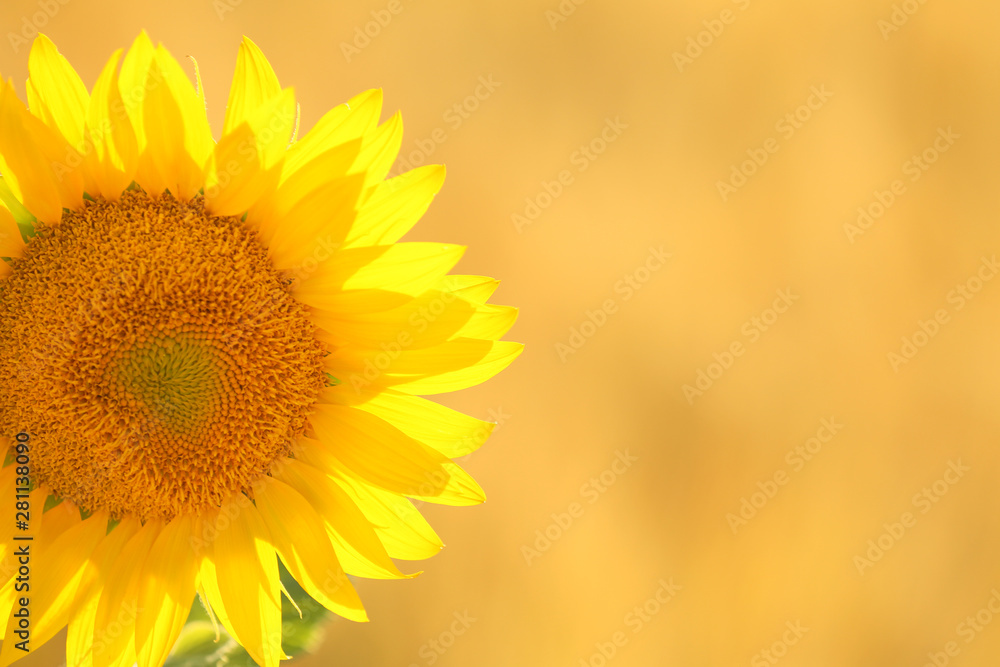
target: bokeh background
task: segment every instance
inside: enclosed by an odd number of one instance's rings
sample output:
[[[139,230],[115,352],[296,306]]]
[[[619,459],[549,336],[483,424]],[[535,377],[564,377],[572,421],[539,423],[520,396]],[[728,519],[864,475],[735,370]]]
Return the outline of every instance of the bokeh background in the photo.
[[[41,27],[92,84],[110,51],[130,44],[141,27],[179,56],[196,56],[206,86],[212,125],[219,132],[239,40],[246,33],[265,50],[284,85],[296,86],[305,130],[329,108],[368,88],[385,88],[386,112],[403,109],[409,161],[448,164],[448,183],[410,239],[469,244],[459,271],[503,278],[496,300],[523,309],[511,338],[527,343],[526,354],[496,380],[441,401],[501,425],[487,446],[464,462],[490,494],[479,508],[423,507],[449,546],[413,581],[358,581],[372,623],[332,622],[317,654],[296,661],[301,665],[430,667],[736,665],[988,665],[1000,660],[1000,583],[1000,283],[991,264],[1000,250],[1000,39],[1000,4],[984,0],[845,0],[835,3],[747,0],[628,1],[570,0],[348,0],[343,2],[236,0],[4,0],[0,7],[0,72],[23,90],[29,48],[21,36]],[[61,665],[63,635],[25,664]]]

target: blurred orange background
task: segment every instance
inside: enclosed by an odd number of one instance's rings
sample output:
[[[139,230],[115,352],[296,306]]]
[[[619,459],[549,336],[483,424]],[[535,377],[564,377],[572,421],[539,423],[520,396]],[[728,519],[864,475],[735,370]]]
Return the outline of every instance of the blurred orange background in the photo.
[[[493,382],[440,400],[500,426],[487,445],[464,462],[490,495],[485,507],[422,507],[448,545],[414,581],[358,581],[372,623],[332,622],[319,652],[295,664],[418,667],[740,665],[988,665],[1000,656],[1000,539],[1000,344],[998,149],[1000,145],[1000,4],[978,0],[845,0],[837,3],[743,0],[669,2],[382,0],[264,2],[260,0],[5,0],[0,7],[0,72],[24,91],[30,31],[41,26],[91,86],[108,56],[145,28],[177,56],[196,56],[206,86],[210,121],[219,133],[239,39],[247,34],[266,52],[284,85],[295,86],[305,131],[327,110],[366,88],[383,87],[388,115],[401,108],[406,126],[403,155],[410,164],[444,162],[450,171],[444,191],[409,238],[468,244],[458,271],[504,279],[495,300],[523,309],[510,338],[528,343],[524,356]],[[59,665],[64,660],[62,635],[24,665]]]

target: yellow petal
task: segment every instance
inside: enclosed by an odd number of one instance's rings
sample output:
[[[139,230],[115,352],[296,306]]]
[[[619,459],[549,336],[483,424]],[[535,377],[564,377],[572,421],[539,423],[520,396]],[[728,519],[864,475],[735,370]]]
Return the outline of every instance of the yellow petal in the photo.
[[[257,46],[249,38],[244,37],[239,49],[235,71],[228,100],[223,130],[223,135],[230,133],[239,125],[254,116],[258,109],[281,93],[280,84],[269,62]]]
[[[257,109],[241,122],[249,125],[254,131],[252,143],[242,147],[244,153],[249,153],[260,167],[266,170],[279,164],[284,159],[296,119],[296,104],[294,90],[290,88],[284,90]]]
[[[33,43],[28,62],[30,88],[34,91],[41,106],[36,115],[58,132],[78,151],[84,151],[84,123],[89,103],[89,96],[85,86],[75,70],[47,36],[40,34]]]
[[[230,636],[236,639],[243,646],[247,645],[239,637],[231,622],[223,600],[219,592],[218,585],[217,570],[211,557],[212,549],[210,545],[203,553],[198,576],[199,586],[199,591],[202,601],[206,602],[211,611],[212,617],[222,624]],[[203,525],[203,517],[196,521],[196,525]]]
[[[80,519],[79,513],[72,517],[61,511],[42,513],[42,509],[49,494],[48,490],[42,487],[37,487],[28,494],[27,529],[17,531],[16,540],[12,534],[3,567],[5,575],[17,572],[20,565],[20,557],[16,552],[26,544],[34,546],[33,553],[37,554],[48,546],[73,524],[73,519],[78,523]],[[15,590],[16,578],[10,576],[0,591],[0,618],[9,620],[16,599],[22,597],[22,593]],[[10,623],[6,622],[0,624],[0,639],[9,639]],[[23,514],[17,516],[18,520],[25,518]],[[5,646],[11,642],[4,641]],[[8,525],[14,526],[12,521]]]
[[[275,476],[290,485],[306,499],[323,519],[338,560],[346,573],[357,576],[380,579],[405,578],[389,557],[369,521],[336,481],[319,470],[293,459],[286,459]]]
[[[402,243],[390,245],[370,246],[342,250],[321,256],[311,272],[303,271],[302,281],[296,285],[294,292],[298,299],[310,305],[321,306],[325,294],[352,290],[379,289],[417,296],[428,290],[445,276],[461,258],[465,250],[464,246],[433,243]]]
[[[445,167],[440,165],[427,165],[377,184],[372,194],[359,212],[355,223],[344,242],[345,248],[360,245],[387,244],[394,243],[410,230],[426,211],[444,183],[446,172]]]
[[[363,175],[354,175],[327,181],[296,203],[282,223],[276,229],[268,245],[269,254],[276,268],[299,271],[304,270],[307,259],[314,258],[326,248],[340,243],[355,219],[357,203],[361,193],[364,180]]]
[[[99,602],[99,596],[91,596],[84,604],[79,606],[70,619],[68,626],[66,645],[66,667],[92,667],[93,663],[94,622]]]
[[[134,130],[121,96],[117,66],[122,53],[120,49],[111,56],[102,71],[94,88],[87,114],[86,136],[91,150],[87,156],[88,166],[99,193],[109,200],[117,199],[135,178],[138,156],[138,145]]]
[[[42,612],[34,618],[33,638],[41,642],[52,636],[68,622],[69,616],[85,582],[86,566],[106,534],[107,524],[107,513],[99,512],[81,521],[77,508],[65,500],[66,510],[55,508],[49,512],[65,511],[72,519],[71,525],[60,533],[51,543],[42,545],[46,547],[37,562],[38,572],[42,575],[39,579],[32,601]]]
[[[122,100],[137,140],[138,151],[142,152],[146,145],[146,135],[143,123],[144,116],[143,109],[147,91],[147,84],[151,65],[154,58],[155,48],[144,29],[139,34],[123,60],[119,82],[119,89]]]
[[[425,327],[416,320],[436,321],[441,314],[440,307],[455,302],[449,276],[441,276],[439,280],[435,280],[460,251],[458,246],[437,245],[442,249],[440,254],[429,253],[422,255],[428,246],[421,244],[414,245],[412,251],[405,248],[413,244],[398,244],[404,248],[389,257],[402,257],[408,253],[419,266],[413,265],[419,273],[416,280],[408,285],[404,271],[392,276],[385,269],[391,269],[392,265],[381,261],[372,268],[381,272],[382,287],[363,273],[344,290],[340,281],[347,281],[349,272],[362,272],[360,267],[355,271],[355,266],[380,252],[377,248],[386,246],[360,246],[349,249],[343,256],[353,263],[343,269],[338,268],[340,261],[331,261],[332,254],[338,247],[331,235],[319,240],[313,255],[305,260],[293,276],[301,280],[292,288],[299,300],[315,308],[318,322],[333,322],[324,326],[329,330],[345,321],[368,322],[364,315],[384,312],[371,322],[390,322],[396,319],[408,320],[413,314],[402,309],[394,313],[385,312],[403,308],[416,309],[433,307],[434,314],[421,313],[414,317],[416,333],[422,333]],[[472,316],[472,308],[462,309],[467,319],[455,324],[455,330]],[[454,310],[446,317],[454,322],[458,313]],[[415,294],[422,293],[423,302],[414,301]],[[432,283],[436,284],[436,290],[423,290]],[[321,282],[327,289],[319,289]]]
[[[212,559],[214,550],[210,544],[203,549],[200,569],[198,575],[200,601],[206,604],[210,616],[222,624],[230,636],[234,638],[242,646],[250,652],[247,641],[243,640],[233,626],[220,592],[216,566]],[[203,526],[213,524],[218,517],[208,516],[203,515],[196,520],[196,526]],[[258,654],[251,653],[251,657],[259,664],[263,662],[263,657]],[[280,659],[284,660],[288,658],[281,650]]]
[[[20,597],[15,590],[15,580],[12,575],[18,571],[20,557],[16,552],[26,544],[33,544],[35,554],[48,546],[75,522],[80,522],[79,512],[73,517],[63,511],[42,513],[42,509],[49,492],[40,486],[28,493],[27,529],[17,530],[15,535],[11,534],[5,538],[5,556],[2,567],[2,573],[6,583],[0,591],[0,618],[6,619],[12,608],[15,598]],[[8,624],[4,623],[0,625],[0,640],[6,636]],[[8,525],[14,525],[15,512],[11,511]],[[6,490],[12,498],[15,487],[12,483]],[[16,519],[24,519],[23,511]]]
[[[435,374],[428,374],[415,379],[394,384],[394,388],[400,391],[417,395],[431,395],[456,391],[481,384],[507,368],[523,351],[523,344],[506,341],[484,341],[472,339],[458,338],[442,345],[412,352],[415,364],[425,364],[424,359],[432,359],[438,347],[442,355],[456,354],[460,358],[467,346],[484,344],[489,346],[489,351],[474,364],[463,368]],[[416,361],[417,355],[422,357],[420,361]]]
[[[382,290],[352,290],[352,291],[313,296],[308,298],[319,305],[314,307],[315,311],[336,319],[347,319],[365,314],[378,313],[398,308],[413,301],[413,297],[404,293]]]
[[[360,599],[337,560],[336,554],[326,533],[323,520],[304,497],[289,486],[271,477],[255,494],[256,506],[269,530],[274,546],[288,570],[310,596],[328,609],[351,620],[362,622],[368,620]]]
[[[489,277],[465,275],[449,275],[443,279],[440,288],[452,291],[463,298],[473,303],[480,304],[485,304],[498,288],[500,281]]]
[[[280,187],[274,192],[270,193],[249,212],[248,221],[259,228],[262,240],[269,245],[278,229],[287,226],[301,227],[302,221],[295,216],[301,215],[305,200],[315,199],[315,194],[342,179],[356,159],[361,147],[361,139],[357,138],[334,147],[322,153],[289,176],[287,158],[282,168]],[[348,230],[356,215],[352,201],[349,218],[337,225],[341,237]],[[334,219],[336,211],[318,211],[320,224]],[[352,179],[357,182],[355,188],[359,194],[363,184],[363,177],[356,176]],[[287,156],[293,154],[289,149]],[[312,228],[317,227],[314,221]]]
[[[510,330],[516,322],[520,311],[515,307],[486,304],[476,307],[473,315],[453,336],[457,338],[468,338],[488,340],[498,340]]]
[[[408,436],[436,450],[445,456],[452,459],[465,456],[479,449],[487,440],[497,425],[477,419],[424,398],[389,390],[367,393],[362,398],[348,387],[342,385],[324,390],[320,397],[321,401],[347,406],[353,405],[358,409],[368,412],[388,422]]]
[[[22,205],[22,193],[15,177],[6,161],[0,152],[0,203],[12,213],[18,211],[21,215],[15,215],[15,220],[33,223],[36,218]],[[2,81],[0,81],[0,96],[2,93]]]
[[[413,439],[391,424],[373,414],[351,407],[326,404],[317,404],[309,420],[322,446],[311,448],[310,452],[323,459],[323,469],[328,472],[345,469],[375,485],[396,493],[449,505],[474,505],[485,501],[485,495],[477,483],[466,473],[445,456]]]
[[[5,594],[0,604],[0,618],[5,618],[3,610],[8,609],[13,599],[13,575],[17,572],[19,564],[16,552],[25,542],[24,537],[41,540],[41,527],[44,519],[48,519],[47,539],[54,539],[68,526],[65,521],[57,521],[58,514],[48,513],[44,516],[39,510],[44,504],[47,494],[46,490],[37,488],[29,493],[28,501],[30,508],[28,512],[28,528],[11,532],[3,537],[3,559],[0,563],[0,579],[11,586],[9,595]],[[15,526],[15,516],[19,521],[24,519],[24,513],[18,515],[14,504],[10,503],[11,509],[2,515],[8,526]],[[14,497],[15,487],[15,477],[4,477],[2,492],[9,494],[4,497]],[[0,640],[4,635],[6,624],[0,624]],[[18,488],[19,493],[23,490]]]
[[[5,161],[0,156],[0,203],[13,215],[16,222],[32,226],[36,222],[36,218],[24,207],[20,199],[21,193],[14,177]]]
[[[98,606],[106,578],[110,575],[113,566],[123,548],[141,527],[137,519],[126,518],[105,536],[85,565],[78,590],[71,608],[67,640],[67,667],[91,667],[93,663],[93,649],[95,641],[95,623]]]
[[[0,617],[8,619],[12,613],[15,600],[19,595],[15,590],[16,579],[10,578],[4,586],[0,590]],[[4,623],[2,629],[6,634],[8,624]]]
[[[434,556],[442,549],[443,543],[411,501],[401,495],[382,489],[346,472],[342,467],[327,472],[328,475],[337,479],[341,487],[361,510],[371,524],[390,557],[408,560],[420,560]],[[296,457],[314,467],[325,470],[321,443],[312,439],[300,437],[301,449],[296,451]]]
[[[508,366],[523,351],[523,345],[511,342],[456,338],[441,344],[418,349],[396,349],[382,350],[351,346],[336,350],[326,358],[325,363],[328,371],[358,391],[370,387],[391,387],[406,393],[426,395],[455,391],[485,382]]]
[[[282,181],[291,178],[297,171],[322,154],[341,145],[360,138],[377,126],[382,105],[382,90],[369,90],[354,97],[348,103],[340,105],[326,113],[304,137],[290,148]]]
[[[352,171],[365,173],[366,200],[370,195],[372,188],[384,180],[395,161],[402,143],[403,127],[401,114],[397,112],[390,119],[373,131],[365,135],[360,153]]]
[[[281,606],[277,557],[267,528],[255,507],[249,503],[240,506],[228,523],[228,528],[219,528],[212,552],[219,593],[224,601],[228,619],[241,643],[255,661],[265,667],[276,667],[283,653],[281,647]]]
[[[474,305],[474,314],[458,329],[452,334],[451,338],[471,338],[489,340],[498,340],[505,335],[516,322],[519,314],[518,309],[507,306],[494,305],[486,303],[499,284],[495,279],[478,276],[447,275],[438,283],[437,289],[447,293],[452,293],[466,302]]]
[[[281,202],[277,211],[279,217],[285,217],[292,208],[302,199],[334,179],[346,176],[360,153],[362,141],[359,136],[332,147],[314,157],[307,163],[289,174],[287,159],[279,192]],[[288,152],[289,160],[295,148],[301,144],[297,143]]]
[[[190,199],[203,187],[206,166],[214,145],[202,102],[184,71],[163,46],[156,49],[149,71],[146,94],[143,103],[143,127],[146,138],[145,149],[140,157],[138,172],[140,184],[152,194],[159,195],[166,189],[182,200]]]
[[[470,321],[481,306],[476,306],[450,293],[431,290],[394,308],[373,313],[338,312],[337,308],[317,308],[328,303],[338,304],[336,300],[300,298],[303,302],[315,307],[312,316],[313,321],[324,330],[321,339],[338,347],[355,346],[373,351],[376,355],[387,353],[392,358],[401,350],[409,351],[439,345],[456,336]],[[390,360],[387,370],[399,371],[394,362]],[[386,358],[375,359],[385,369]],[[339,297],[353,292],[340,292]],[[345,348],[344,354],[351,353]]]
[[[162,524],[156,520],[145,524],[126,544],[115,559],[111,572],[105,579],[95,619],[93,658],[94,667],[130,665],[135,661],[135,648],[134,639],[136,618],[138,614],[138,596],[142,568],[152,546],[162,529]]]
[[[25,543],[33,566],[29,590],[23,594],[29,601],[31,613],[28,648],[29,653],[36,650],[55,635],[69,620],[71,607],[77,595],[86,562],[106,532],[107,518],[105,514],[96,514],[81,522],[75,505],[72,510],[76,515],[77,522],[50,542]],[[0,667],[5,667],[26,654],[15,647],[15,641],[7,640],[0,651]],[[18,637],[13,631],[18,627],[18,618],[11,616],[8,622],[5,638]],[[59,507],[49,511],[60,513]]]
[[[0,152],[20,191],[22,202],[39,221],[54,223],[61,221],[63,207],[78,208],[82,203],[84,184],[80,170],[69,165],[69,155],[79,157],[60,135],[25,110],[9,82],[1,82],[0,87]]]
[[[47,543],[55,539],[67,529],[81,520],[78,511],[66,511],[69,507],[76,508],[71,503],[58,506],[47,512],[41,512],[50,494],[46,488],[39,486],[29,493],[30,515],[29,528],[18,534],[34,536],[36,540]]]
[[[190,517],[184,516],[173,519],[159,534],[142,568],[137,598],[138,614],[135,624],[135,644],[139,667],[161,667],[185,625],[195,593],[197,572],[199,563],[190,545],[192,534],[192,522]]]
[[[0,570],[1,577],[4,581],[13,574],[15,569],[8,560],[9,555],[15,549],[12,531],[2,531],[0,535],[0,562],[3,566]],[[12,464],[0,470],[0,498],[12,498],[14,493],[16,474],[16,466]],[[13,503],[0,504],[0,525],[9,526],[14,525],[16,508]],[[2,447],[4,455],[6,454],[7,446]]]
[[[214,151],[205,186],[206,204],[215,215],[239,215],[249,210],[262,196],[276,188],[280,174],[280,167],[295,120],[295,106],[294,91],[288,89],[267,102],[222,137]]]

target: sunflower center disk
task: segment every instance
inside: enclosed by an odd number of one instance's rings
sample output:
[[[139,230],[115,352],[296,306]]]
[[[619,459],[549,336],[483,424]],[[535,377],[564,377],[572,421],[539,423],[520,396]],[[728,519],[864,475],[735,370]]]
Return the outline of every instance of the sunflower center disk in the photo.
[[[126,192],[120,202],[90,201],[82,211],[65,213],[60,225],[41,226],[6,280],[0,281],[0,373],[15,380],[0,385],[0,432],[9,437],[22,430],[34,433],[34,479],[89,510],[105,509],[117,517],[165,518],[217,506],[234,493],[246,492],[277,458],[287,455],[324,383],[322,361],[325,351],[305,310],[288,293],[288,281],[273,267],[257,237],[237,219],[207,215],[198,200],[184,204],[168,197],[154,200],[139,192]]]
[[[174,436],[180,439],[205,436],[204,429],[211,425],[212,417],[220,413],[220,396],[227,394],[225,371],[227,364],[205,335],[183,334],[177,336],[150,340],[127,350],[110,367],[110,377],[120,400],[134,400],[151,428],[167,437]]]

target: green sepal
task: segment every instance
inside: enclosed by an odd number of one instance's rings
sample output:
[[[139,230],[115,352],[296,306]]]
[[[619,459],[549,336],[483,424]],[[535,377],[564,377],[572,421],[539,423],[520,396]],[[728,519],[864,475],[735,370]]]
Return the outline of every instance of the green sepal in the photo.
[[[47,512],[61,504],[63,501],[63,499],[54,495],[50,495],[46,498],[43,509],[43,513]]]
[[[29,212],[17,198],[4,179],[0,176],[0,199],[13,216],[18,226],[23,240],[26,244],[35,233],[34,225],[37,221],[35,217]]]

